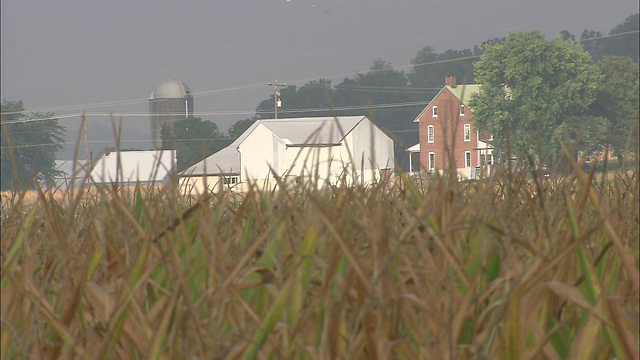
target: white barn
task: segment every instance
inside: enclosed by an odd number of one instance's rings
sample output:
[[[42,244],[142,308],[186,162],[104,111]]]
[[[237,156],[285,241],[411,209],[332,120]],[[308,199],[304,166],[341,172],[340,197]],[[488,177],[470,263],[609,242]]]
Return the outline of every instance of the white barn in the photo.
[[[167,183],[176,163],[176,150],[151,150],[149,151],[115,151],[105,154],[95,165],[90,175],[92,183],[97,185],[114,183],[117,179],[118,184],[136,184],[157,185]]]
[[[246,190],[249,184],[270,188],[277,186],[276,177],[287,182],[295,181],[300,184],[310,183],[316,186],[336,185],[344,181],[347,185],[373,183],[392,171],[394,164],[394,141],[364,116],[348,116],[346,117],[325,117],[270,119],[258,120],[230,145],[200,162],[179,173],[182,191],[202,193],[206,191],[219,192],[226,188],[234,188],[240,191]]]

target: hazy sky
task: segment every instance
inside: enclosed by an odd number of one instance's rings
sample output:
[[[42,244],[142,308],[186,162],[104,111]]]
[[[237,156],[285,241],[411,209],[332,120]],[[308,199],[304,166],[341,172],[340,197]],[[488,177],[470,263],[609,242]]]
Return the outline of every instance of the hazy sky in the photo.
[[[638,0],[435,0],[429,1],[383,0],[316,0],[155,1],[1,0],[1,98],[11,100],[22,100],[29,111],[52,112],[62,117],[88,111],[90,148],[96,153],[113,138],[109,117],[92,114],[113,112],[117,118],[123,113],[123,147],[144,148],[149,146],[148,98],[163,81],[174,78],[184,81],[194,94],[195,112],[204,119],[214,121],[224,132],[234,122],[251,116],[260,101],[269,97],[272,91],[266,84],[275,80],[299,86],[318,78],[330,79],[334,85],[358,72],[366,72],[376,58],[381,58],[403,71],[410,71],[410,61],[423,46],[431,45],[438,51],[468,48],[494,37],[503,37],[510,31],[539,29],[550,38],[565,29],[577,35],[585,29],[607,32],[639,10]],[[75,141],[80,116],[60,120],[70,131],[69,141]],[[69,158],[71,153],[68,149],[58,158]]]

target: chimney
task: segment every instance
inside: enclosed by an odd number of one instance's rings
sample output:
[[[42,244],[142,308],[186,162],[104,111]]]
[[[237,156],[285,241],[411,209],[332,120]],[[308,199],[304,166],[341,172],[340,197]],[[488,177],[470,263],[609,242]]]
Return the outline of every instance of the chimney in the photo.
[[[445,85],[447,85],[453,88],[456,88],[456,75],[446,75],[445,78]]]

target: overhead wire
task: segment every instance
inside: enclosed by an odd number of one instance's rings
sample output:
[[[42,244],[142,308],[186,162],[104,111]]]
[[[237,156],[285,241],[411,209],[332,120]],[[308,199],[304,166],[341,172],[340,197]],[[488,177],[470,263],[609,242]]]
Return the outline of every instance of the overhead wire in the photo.
[[[416,106],[422,106],[426,103],[423,101],[418,102],[402,102],[366,105],[368,104],[337,107],[315,108],[289,109],[284,109],[280,111],[283,113],[325,112],[356,110],[380,109],[387,108],[398,108]],[[80,117],[84,114],[85,117],[105,117],[110,116],[117,117],[129,118],[141,117],[148,118],[151,116],[147,113],[99,113],[88,112],[62,116],[42,117],[24,120],[4,121],[3,124],[8,125],[41,121],[56,120],[62,118],[71,118]],[[238,111],[197,112],[191,114],[196,117],[201,116],[217,116],[240,115],[246,115],[267,114],[271,112],[267,110],[252,111],[248,110],[240,110]],[[166,113],[162,113],[155,116],[171,116],[178,114]]]
[[[13,149],[23,148],[42,147],[71,145],[75,145],[79,142],[62,142],[60,143],[44,143],[38,144],[20,145],[12,146]],[[205,141],[209,142],[222,141],[232,141],[238,138],[222,137],[217,137],[215,138],[195,138],[179,139],[175,139],[174,142],[197,141]],[[117,143],[150,143],[154,141],[153,139],[120,139]],[[385,131],[391,133],[395,133],[418,132],[418,129],[412,129],[410,130],[393,130]],[[90,140],[86,143],[116,143],[116,140]],[[0,149],[5,150],[9,148],[8,146],[2,146]]]
[[[148,102],[149,98],[136,98],[138,99],[119,100],[104,102],[90,103],[62,106],[54,107],[26,109],[22,111],[7,112],[3,113],[7,115],[12,114],[20,114],[24,112],[29,112],[34,113],[60,111],[89,109],[119,105],[129,105],[140,104]],[[389,68],[377,69],[371,69],[367,72],[378,72],[397,69],[412,68],[466,60],[479,59],[481,55],[470,56],[419,63],[406,64]],[[192,92],[193,96],[207,95],[261,88],[265,85],[261,83],[256,83],[247,85]],[[296,84],[309,82],[319,79],[329,79],[347,76],[354,76],[359,74],[359,72],[350,72],[348,73],[336,74],[311,78],[288,81],[289,84]],[[640,32],[640,30],[634,30],[626,32],[606,35],[585,39],[575,40],[574,43],[608,39]],[[399,88],[397,87],[362,87],[363,91],[367,89],[377,88],[382,89],[388,88],[390,90]],[[435,90],[432,88],[415,88],[407,87],[407,89]],[[343,89],[352,89],[349,87],[340,87]]]
[[[148,97],[135,99],[81,104],[39,109],[26,109],[22,111],[3,112],[2,115],[16,115],[28,112],[35,114],[41,112],[49,113],[55,110],[74,110],[89,109],[119,105],[132,105],[148,102]],[[84,112],[77,113],[35,117],[9,121],[2,121],[2,125],[7,125],[52,120],[81,118],[83,114],[88,117],[101,117],[110,116],[130,118],[141,117],[149,117],[149,113],[116,113]],[[406,102],[402,103],[393,103],[370,105],[358,105],[329,108],[283,109],[281,113],[324,112],[356,110],[387,109],[424,105],[424,102]],[[430,92],[440,91],[440,88],[427,88],[371,86],[343,86],[337,85],[332,88],[338,90],[372,92]],[[398,66],[390,68],[369,70],[369,72],[383,71],[413,67],[418,67],[480,58],[481,54],[471,56]],[[200,91],[190,93],[194,96],[206,95],[261,88],[264,84],[253,84],[249,85]],[[218,116],[266,114],[270,111],[232,110],[230,111],[202,112],[193,113],[194,116]],[[575,40],[574,43],[579,43],[617,37],[640,32],[640,29],[626,32],[606,35],[585,39]],[[288,81],[292,84],[308,82],[303,86],[323,88],[331,88],[320,84],[309,84],[317,78],[300,80]],[[319,78],[327,79],[358,75],[358,71],[321,77]],[[30,145],[15,146],[14,148],[40,146],[52,146],[56,144],[34,144]],[[120,141],[134,142],[153,141],[151,140],[122,140]],[[418,130],[400,130],[390,132],[414,132]],[[19,133],[35,133],[43,131],[23,131]],[[88,143],[103,142],[114,142],[108,141],[93,140]],[[61,145],[76,144],[74,143],[57,143]],[[172,114],[158,114],[169,116]],[[199,139],[190,139],[194,141]]]

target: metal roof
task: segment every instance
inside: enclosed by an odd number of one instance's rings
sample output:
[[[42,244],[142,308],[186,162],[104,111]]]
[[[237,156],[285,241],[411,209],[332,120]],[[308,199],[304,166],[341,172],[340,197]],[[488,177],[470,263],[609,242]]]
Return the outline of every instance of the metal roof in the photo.
[[[230,145],[181,172],[181,176],[189,176],[239,174],[241,170],[240,155],[237,149],[242,142],[252,133],[257,126],[263,125],[287,145],[292,146],[339,144],[366,116],[348,116],[346,117],[319,117],[299,118],[267,119],[257,120],[240,136]]]
[[[149,151],[114,151],[102,157],[94,167],[91,173],[91,178],[94,183],[110,183],[115,182],[117,176],[119,183],[132,183],[139,182],[143,183],[158,182],[162,182],[167,179],[170,172],[176,162],[176,150],[151,150]]]
[[[61,172],[54,177],[54,188],[69,188],[73,184],[78,187],[91,169],[86,169],[87,162],[84,160],[55,160],[55,169]]]
[[[263,120],[262,123],[288,145],[312,145],[335,144],[340,143],[344,138],[358,123],[365,118],[362,116],[352,116],[348,117],[330,117],[300,118],[269,120]]]
[[[451,87],[450,85],[445,85],[438,93],[425,107],[420,113],[414,120],[414,122],[418,122],[420,118],[424,113],[431,105],[435,101],[436,101],[440,94],[446,90],[450,91],[454,96],[462,102],[465,106],[471,110],[469,107],[469,101],[473,95],[479,93],[481,86],[480,84],[468,84],[464,85],[459,85],[455,87]]]
[[[469,84],[467,85],[461,85],[454,88],[447,86],[448,90],[455,96],[467,107],[472,96],[479,93],[481,85],[477,84]]]
[[[188,86],[183,82],[175,79],[171,79],[162,83],[155,92],[151,96],[152,99],[167,98],[171,99],[174,98],[184,98],[188,96],[191,92]]]
[[[86,168],[85,170],[86,160],[54,160],[55,170],[62,172],[58,177],[63,178],[69,178],[74,175],[77,178],[85,177],[86,173]]]

